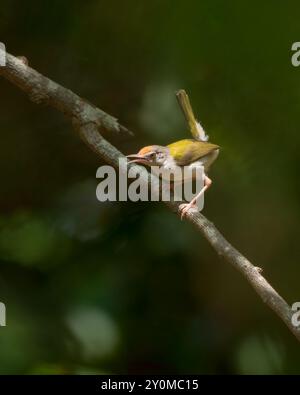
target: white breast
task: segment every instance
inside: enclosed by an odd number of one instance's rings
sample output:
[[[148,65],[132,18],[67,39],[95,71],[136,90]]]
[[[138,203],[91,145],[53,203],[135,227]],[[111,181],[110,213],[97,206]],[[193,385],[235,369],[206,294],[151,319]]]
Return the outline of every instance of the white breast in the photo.
[[[157,176],[161,177],[164,180],[171,180],[175,182],[179,182],[185,180],[185,181],[194,179],[196,173],[192,170],[198,168],[203,168],[203,164],[202,161],[198,161],[191,164],[185,167],[183,166],[177,166],[174,160],[172,159],[165,162],[164,166],[160,167],[151,167],[151,171]]]

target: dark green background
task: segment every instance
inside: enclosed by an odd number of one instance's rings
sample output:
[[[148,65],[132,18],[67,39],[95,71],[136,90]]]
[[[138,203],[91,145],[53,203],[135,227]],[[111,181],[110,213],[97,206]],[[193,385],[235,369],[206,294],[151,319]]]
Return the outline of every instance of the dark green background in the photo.
[[[37,106],[15,87],[0,79],[0,300],[7,305],[7,326],[0,328],[0,373],[81,373],[85,372],[138,373],[300,373],[300,346],[285,326],[261,301],[242,276],[218,257],[201,235],[160,204],[130,202],[101,204],[95,200],[96,170],[101,163],[73,132],[70,123],[53,109]],[[135,132],[135,138],[125,141],[110,138],[124,153],[132,153],[145,144],[164,144],[189,136],[174,96],[176,89],[184,88],[188,91],[194,108],[213,142],[222,146],[221,153],[210,174],[214,183],[206,198],[204,212],[234,245],[256,265],[263,267],[265,276],[290,303],[300,301],[299,224],[300,69],[291,65],[292,43],[300,40],[299,2],[251,1],[26,1],[0,0],[0,39],[12,54],[26,56],[31,66],[118,117],[120,121]]]

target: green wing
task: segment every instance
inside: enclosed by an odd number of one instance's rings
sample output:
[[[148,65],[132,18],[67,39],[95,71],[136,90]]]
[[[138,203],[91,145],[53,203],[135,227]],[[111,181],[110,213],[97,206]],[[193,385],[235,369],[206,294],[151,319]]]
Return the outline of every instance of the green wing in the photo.
[[[171,144],[167,146],[170,150],[170,152],[173,157],[178,165],[187,165],[196,161],[209,154],[215,150],[219,149],[219,146],[211,143],[206,142],[202,142],[190,139],[184,139]]]

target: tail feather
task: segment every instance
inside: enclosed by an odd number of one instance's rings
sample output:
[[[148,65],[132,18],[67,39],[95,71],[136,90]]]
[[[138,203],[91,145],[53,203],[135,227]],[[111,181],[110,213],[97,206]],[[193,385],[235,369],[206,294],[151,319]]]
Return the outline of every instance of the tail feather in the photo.
[[[196,119],[187,94],[184,89],[180,89],[176,94],[177,99],[180,106],[182,110],[190,129],[190,131],[194,139],[201,141],[208,141],[209,137],[208,136],[205,132],[201,124]]]

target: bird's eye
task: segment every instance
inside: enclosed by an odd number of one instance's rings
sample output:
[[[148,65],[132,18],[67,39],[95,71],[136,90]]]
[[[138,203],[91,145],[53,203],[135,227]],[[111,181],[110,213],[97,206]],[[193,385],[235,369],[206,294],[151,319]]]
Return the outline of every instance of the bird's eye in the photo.
[[[149,158],[153,160],[154,158],[155,160],[156,154],[155,153],[151,153],[149,156]]]

